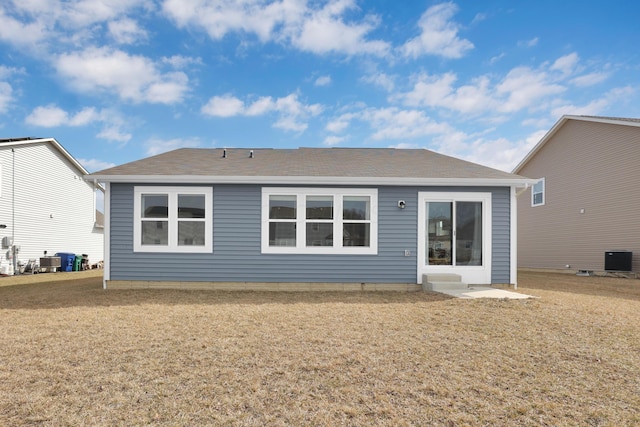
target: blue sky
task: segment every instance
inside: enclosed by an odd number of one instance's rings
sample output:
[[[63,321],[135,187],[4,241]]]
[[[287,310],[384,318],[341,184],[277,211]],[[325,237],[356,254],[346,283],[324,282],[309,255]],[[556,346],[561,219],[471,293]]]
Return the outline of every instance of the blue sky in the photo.
[[[640,3],[627,1],[521,1],[499,0],[443,2],[436,1],[360,0],[3,0],[0,11],[0,137],[54,137],[91,172],[181,147],[258,147],[285,148],[308,147],[379,147],[426,148],[507,171],[511,170],[563,114],[640,117],[640,32],[637,21],[640,14]]]

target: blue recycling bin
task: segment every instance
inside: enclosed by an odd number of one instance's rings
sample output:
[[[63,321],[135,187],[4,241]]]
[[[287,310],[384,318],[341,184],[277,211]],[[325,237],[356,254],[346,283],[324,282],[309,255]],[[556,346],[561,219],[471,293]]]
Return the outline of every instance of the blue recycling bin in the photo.
[[[60,257],[61,262],[60,271],[66,272],[70,272],[73,271],[73,267],[75,259],[75,254],[73,253],[56,253],[55,255],[56,257]]]

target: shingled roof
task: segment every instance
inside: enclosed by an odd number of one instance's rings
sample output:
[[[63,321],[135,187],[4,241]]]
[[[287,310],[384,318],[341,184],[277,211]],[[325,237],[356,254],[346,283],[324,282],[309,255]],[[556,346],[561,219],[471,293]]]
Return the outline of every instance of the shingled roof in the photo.
[[[251,183],[279,183],[292,182],[313,184],[338,183],[346,184],[383,182],[387,184],[400,184],[434,182],[442,181],[451,184],[458,181],[466,183],[471,179],[479,185],[496,184],[516,185],[528,183],[526,178],[423,149],[331,148],[265,149],[203,149],[183,148],[100,171],[87,176],[88,179],[112,182],[155,182],[170,183],[174,182]]]

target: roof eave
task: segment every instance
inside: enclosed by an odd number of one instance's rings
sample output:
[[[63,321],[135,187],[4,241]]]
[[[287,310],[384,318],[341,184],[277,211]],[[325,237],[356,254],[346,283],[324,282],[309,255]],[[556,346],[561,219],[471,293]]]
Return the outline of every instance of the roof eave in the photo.
[[[345,177],[291,176],[243,176],[167,175],[86,175],[85,180],[116,183],[132,183],[149,184],[153,183],[172,184],[267,184],[272,185],[276,184],[289,185],[367,185],[408,186],[506,186],[525,187],[534,184],[537,180],[525,178],[418,178],[396,177]]]
[[[70,163],[80,171],[81,175],[85,175],[89,173],[58,141],[54,138],[50,137],[48,138],[44,138],[17,140],[3,143],[3,145],[8,146],[14,146],[35,144],[42,143],[49,143],[55,147]]]

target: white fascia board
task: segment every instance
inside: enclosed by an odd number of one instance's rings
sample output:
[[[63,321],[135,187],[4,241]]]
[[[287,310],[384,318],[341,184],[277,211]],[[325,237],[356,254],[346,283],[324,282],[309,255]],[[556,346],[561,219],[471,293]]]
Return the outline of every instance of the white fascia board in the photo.
[[[349,186],[358,185],[393,186],[501,186],[526,187],[534,184],[539,180],[526,178],[514,179],[470,178],[426,178],[342,177],[294,176],[284,176],[280,177],[268,176],[225,176],[181,175],[177,176],[167,175],[87,175],[84,179],[104,182],[121,183],[150,183],[173,184],[258,184],[271,185],[275,184],[292,185],[345,185]]]
[[[640,122],[629,120],[619,119],[607,117],[587,116],[583,116],[567,115],[566,118],[575,120],[602,123],[621,125],[631,126],[636,127],[640,127]]]

